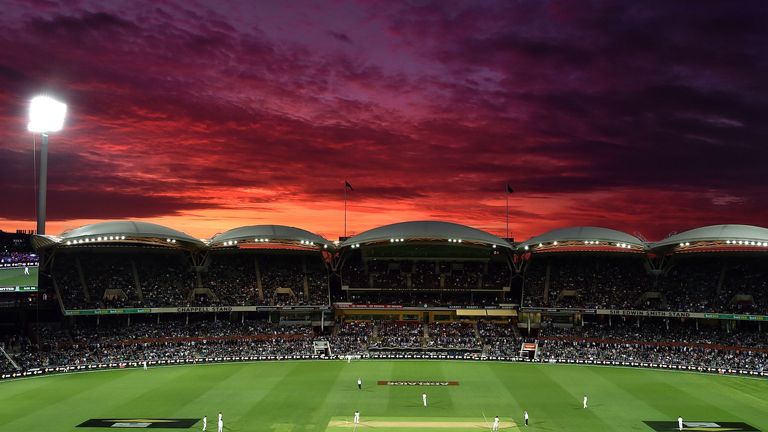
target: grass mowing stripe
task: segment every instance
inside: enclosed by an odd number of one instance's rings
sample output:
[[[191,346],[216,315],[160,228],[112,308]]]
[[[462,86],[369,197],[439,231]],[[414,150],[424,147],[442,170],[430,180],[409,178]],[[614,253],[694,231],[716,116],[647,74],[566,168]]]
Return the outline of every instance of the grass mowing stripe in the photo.
[[[524,388],[541,388],[538,392],[525,392],[521,393],[520,399],[531,416],[531,422],[535,421],[537,425],[555,423],[567,424],[576,429],[589,426],[603,430],[612,430],[611,424],[602,417],[582,409],[581,400],[586,383],[575,378],[584,372],[575,373],[572,369],[569,373],[552,365],[539,365],[543,367],[528,367],[528,374],[524,375],[525,383]],[[515,389],[508,386],[509,391],[515,391]]]
[[[656,418],[663,419],[667,418],[665,413],[659,411],[645,400],[640,393],[633,391],[634,384],[636,380],[646,381],[648,379],[636,373],[628,373],[623,369],[619,369],[606,373],[598,367],[587,367],[580,368],[584,373],[578,374],[585,383],[584,388],[589,398],[589,407],[585,410],[585,414],[597,415],[607,423],[611,423],[624,415],[624,411],[630,406],[643,412],[650,418]],[[632,428],[643,428],[640,423],[629,425],[625,424],[621,427]],[[619,404],[615,402],[620,400],[631,401],[631,404]],[[582,403],[580,398],[578,404]]]
[[[646,379],[641,381],[635,377],[638,391],[644,394],[648,405],[665,414],[663,418],[652,418],[647,420],[664,420],[675,419],[679,416],[692,420],[702,420],[711,419],[711,421],[722,420],[729,420],[729,413],[710,401],[705,400],[707,396],[705,389],[697,386],[691,390],[692,381],[690,377],[672,381],[665,377],[648,374],[642,374]]]
[[[728,380],[709,380],[705,382],[702,377],[698,382],[705,388],[711,388],[714,393],[724,395],[734,393],[741,395],[739,399],[722,398],[721,403],[734,405],[733,409],[744,411],[755,412],[752,410],[757,410],[768,411],[768,404],[765,399],[765,395],[768,395],[768,380],[764,379],[756,384],[748,381]],[[737,399],[742,403],[733,404]]]
[[[287,391],[286,387],[281,385],[290,380],[292,375],[299,365],[294,363],[281,368],[247,368],[232,380],[221,382],[213,389],[215,393],[211,399],[220,403],[211,405],[215,416],[218,411],[223,411],[226,425],[231,431],[246,430],[251,427],[253,419],[258,419],[260,424],[268,423],[280,420],[287,420],[289,417],[275,406],[276,399],[283,400],[283,392]],[[297,394],[303,394],[296,388],[290,389]]]
[[[97,378],[85,375],[80,380],[61,377],[65,379],[46,382],[42,380],[43,386],[35,386],[33,390],[24,394],[16,394],[9,404],[4,403],[5,393],[0,400],[0,418],[4,422],[2,430],[8,429],[23,430],[35,430],[35,426],[39,427],[40,419],[55,419],[66,424],[78,424],[80,419],[78,410],[72,408],[80,404],[76,401],[82,400],[86,401],[95,400],[104,401],[104,394],[114,387],[113,383],[121,378],[121,374],[111,374]]]

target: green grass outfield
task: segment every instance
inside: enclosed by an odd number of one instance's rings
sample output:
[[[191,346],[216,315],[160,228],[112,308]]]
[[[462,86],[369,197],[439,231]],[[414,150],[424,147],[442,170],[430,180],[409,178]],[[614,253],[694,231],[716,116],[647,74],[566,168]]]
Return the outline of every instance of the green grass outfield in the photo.
[[[686,421],[743,422],[768,432],[768,380],[667,371],[586,366],[447,361],[286,361],[180,366],[79,373],[0,382],[0,431],[29,432],[96,431],[113,429],[75,427],[88,419],[200,418],[208,414],[208,430],[216,431],[215,414],[223,410],[226,432],[267,431],[281,432],[302,431],[338,432],[355,431],[388,432],[485,430],[483,417],[499,415],[507,431],[654,431],[642,421],[673,421],[681,414]],[[403,387],[376,385],[378,380],[412,380],[459,381],[459,385],[440,387]],[[349,426],[356,408],[361,411],[361,426]],[[528,410],[532,424],[525,429],[522,418],[523,410]],[[587,392],[591,407],[582,410],[582,397]],[[428,393],[429,407],[422,407],[421,392]],[[363,390],[357,390],[356,378],[363,378]],[[201,430],[201,421],[188,429],[175,430]]]

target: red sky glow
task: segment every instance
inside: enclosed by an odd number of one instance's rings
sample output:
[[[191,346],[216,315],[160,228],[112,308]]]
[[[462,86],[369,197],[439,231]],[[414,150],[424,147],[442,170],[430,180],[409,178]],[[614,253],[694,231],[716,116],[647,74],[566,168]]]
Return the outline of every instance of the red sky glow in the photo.
[[[507,182],[516,189],[509,197],[510,232],[518,241],[554,228],[579,225],[605,226],[659,240],[671,233],[709,224],[738,223],[768,226],[768,1],[639,2],[509,1],[423,2],[294,1],[186,2],[13,0],[4,2],[0,44],[0,230],[34,229],[35,209],[33,135],[26,131],[26,109],[30,97],[43,91],[68,102],[69,112],[64,131],[51,135],[47,232],[55,234],[84,224],[113,219],[135,219],[163,224],[202,238],[245,224],[282,224],[304,228],[334,240],[343,234],[344,179],[355,187],[349,194],[349,234],[406,220],[442,220],[466,224],[504,237]]]

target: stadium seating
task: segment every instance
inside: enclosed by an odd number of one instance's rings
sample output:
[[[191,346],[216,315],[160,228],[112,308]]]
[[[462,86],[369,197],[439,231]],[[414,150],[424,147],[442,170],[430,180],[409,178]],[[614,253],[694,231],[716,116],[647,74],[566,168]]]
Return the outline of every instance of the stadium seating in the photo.
[[[694,312],[723,312],[768,313],[768,262],[762,257],[714,256],[684,257],[674,260],[672,265],[664,271],[654,275],[645,268],[643,260],[635,257],[615,257],[604,255],[574,255],[534,258],[525,271],[523,305],[530,307],[567,307],[613,309],[666,310]]]
[[[166,359],[187,359],[228,356],[279,355],[309,355],[313,353],[313,340],[329,340],[334,355],[365,355],[369,352],[475,352],[494,357],[513,358],[518,356],[523,339],[510,323],[489,321],[432,323],[425,327],[419,323],[390,321],[375,323],[368,321],[343,322],[339,324],[331,335],[317,334],[310,326],[280,326],[264,321],[245,321],[241,322],[218,320],[143,322],[126,325],[125,320],[112,320],[97,326],[86,324],[67,328],[59,324],[42,325],[35,330],[36,340],[13,334],[0,334],[0,340],[8,353],[25,371],[39,367]],[[690,322],[671,322],[660,319],[618,319],[605,323],[589,323],[582,327],[544,327],[538,336],[529,336],[527,340],[539,343],[538,361],[617,361],[759,371],[768,371],[768,335],[749,326],[723,328],[712,326],[698,328]],[[0,363],[3,372],[13,369],[8,361]]]
[[[202,267],[199,284],[193,268],[181,253],[149,253],[139,250],[116,253],[64,253],[57,255],[52,271],[53,278],[65,309],[140,307],[151,307],[265,305],[328,305],[328,273],[322,262],[314,257],[283,255],[275,256],[231,253],[213,254],[207,266]]]

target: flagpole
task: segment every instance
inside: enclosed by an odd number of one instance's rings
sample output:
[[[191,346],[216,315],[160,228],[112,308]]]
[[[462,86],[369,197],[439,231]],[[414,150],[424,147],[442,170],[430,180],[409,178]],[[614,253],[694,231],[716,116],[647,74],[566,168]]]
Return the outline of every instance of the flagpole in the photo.
[[[344,236],[346,239],[347,235],[347,188],[346,183],[345,181],[344,190]]]
[[[346,180],[344,182],[344,236],[346,239],[347,235],[347,202],[348,194],[347,190],[352,191],[354,190],[351,184]]]
[[[509,235],[509,192],[507,192],[506,195],[506,236],[507,240],[510,236]]]

